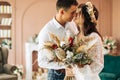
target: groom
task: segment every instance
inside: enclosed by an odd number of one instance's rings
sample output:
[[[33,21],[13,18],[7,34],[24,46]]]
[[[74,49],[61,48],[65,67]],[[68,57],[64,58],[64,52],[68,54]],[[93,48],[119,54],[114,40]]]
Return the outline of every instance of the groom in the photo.
[[[77,31],[76,27],[73,22],[71,22],[74,16],[75,18],[76,14],[76,11],[78,3],[76,0],[57,0],[56,5],[57,14],[56,14],[54,18],[47,23],[40,32],[38,37],[39,39],[39,49],[38,60],[38,64],[40,67],[47,68],[48,70],[48,76],[47,80],[64,80],[65,74],[65,65],[63,63],[59,62],[49,62],[49,59],[45,56],[50,53],[48,52],[50,51],[44,50],[42,49],[44,45],[44,42],[49,41],[50,41],[50,38],[49,33],[52,33],[58,36],[61,41],[65,36],[66,34],[67,29],[68,30],[69,30],[75,34]]]

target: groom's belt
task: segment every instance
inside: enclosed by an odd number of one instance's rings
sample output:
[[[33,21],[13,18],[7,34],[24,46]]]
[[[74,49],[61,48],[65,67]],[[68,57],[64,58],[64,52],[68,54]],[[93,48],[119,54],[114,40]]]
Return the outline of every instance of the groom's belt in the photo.
[[[61,73],[65,73],[65,69],[59,69],[54,71]]]

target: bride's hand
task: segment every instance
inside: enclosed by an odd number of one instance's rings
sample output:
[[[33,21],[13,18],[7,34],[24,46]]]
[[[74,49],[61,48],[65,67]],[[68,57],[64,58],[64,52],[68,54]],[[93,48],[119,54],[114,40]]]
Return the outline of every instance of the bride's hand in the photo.
[[[74,76],[72,69],[72,67],[67,67],[66,70],[66,75],[69,76]]]
[[[85,66],[83,65],[77,64],[77,65],[79,68],[83,68]]]
[[[83,68],[84,66],[85,65],[78,64],[74,64],[70,66],[72,67],[76,67],[77,66],[79,68]]]

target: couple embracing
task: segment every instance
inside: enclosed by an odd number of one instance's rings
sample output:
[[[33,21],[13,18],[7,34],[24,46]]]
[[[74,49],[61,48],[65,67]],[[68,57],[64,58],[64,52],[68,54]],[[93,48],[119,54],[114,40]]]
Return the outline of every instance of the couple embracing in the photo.
[[[39,48],[38,61],[38,65],[41,67],[46,68],[48,69],[48,73],[47,80],[65,80],[65,76],[67,75],[66,70],[68,70],[68,72],[72,72],[73,76],[74,76],[73,80],[100,80],[99,75],[99,74],[103,67],[104,62],[102,48],[102,37],[98,31],[96,27],[98,18],[98,11],[96,7],[90,2],[83,3],[78,5],[78,2],[75,0],[57,0],[56,5],[57,14],[56,14],[54,18],[47,23],[40,32],[38,37],[39,39]],[[52,56],[50,57],[49,55],[50,53],[51,52],[44,48],[44,43],[48,41],[52,41],[50,33],[57,35],[58,39],[62,41],[68,34],[69,31],[69,35],[75,35],[81,39],[85,37],[94,37],[95,39],[94,47],[90,48],[88,52],[89,52],[89,55],[92,60],[93,61],[89,64],[88,64],[81,66],[74,64],[73,65],[69,67],[65,65],[62,61],[58,61],[52,60]],[[54,47],[52,48],[57,48],[54,44]],[[62,54],[63,53],[59,53],[58,55]]]

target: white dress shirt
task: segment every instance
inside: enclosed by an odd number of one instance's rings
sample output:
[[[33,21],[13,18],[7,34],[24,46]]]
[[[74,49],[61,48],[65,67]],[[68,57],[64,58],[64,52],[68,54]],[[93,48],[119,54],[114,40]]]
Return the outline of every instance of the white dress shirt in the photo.
[[[68,30],[74,34],[77,34],[78,32],[77,28],[74,22],[73,21],[66,23],[65,28],[57,22],[55,18],[54,18],[46,24],[40,32],[38,37],[39,41],[39,43],[38,48],[39,46],[38,50],[39,48],[38,54],[39,52],[38,57],[38,65],[41,67],[51,69],[60,69],[65,68],[64,64],[60,62],[49,62],[49,59],[45,56],[50,52],[44,49],[42,49],[44,45],[45,40],[46,41],[50,41],[51,40],[49,34],[50,33],[52,33],[56,35],[61,40],[63,40],[66,34],[66,30],[67,32]]]

